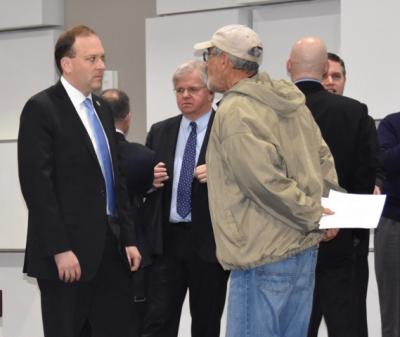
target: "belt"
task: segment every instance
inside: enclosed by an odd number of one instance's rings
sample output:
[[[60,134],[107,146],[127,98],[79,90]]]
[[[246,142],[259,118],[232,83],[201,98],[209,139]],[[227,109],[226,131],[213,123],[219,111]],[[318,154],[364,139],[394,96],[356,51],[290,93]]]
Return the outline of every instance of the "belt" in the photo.
[[[193,222],[170,222],[168,223],[172,226],[170,227],[177,228],[187,228],[191,227],[192,223]]]
[[[110,224],[119,222],[118,221],[118,217],[110,215],[107,215],[107,222]]]

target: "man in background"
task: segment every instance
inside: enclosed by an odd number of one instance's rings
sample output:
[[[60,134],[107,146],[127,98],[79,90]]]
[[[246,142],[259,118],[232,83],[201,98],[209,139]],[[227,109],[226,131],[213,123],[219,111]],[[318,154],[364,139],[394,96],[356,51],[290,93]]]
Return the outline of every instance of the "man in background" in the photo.
[[[192,319],[192,337],[220,337],[220,323],[225,301],[227,279],[229,275],[218,263],[215,253],[215,245],[208,204],[207,167],[205,163],[205,155],[211,127],[215,113],[212,108],[214,94],[206,86],[207,79],[204,62],[192,60],[179,66],[173,77],[173,82],[177,104],[181,114],[155,124],[151,127],[145,144],[156,152],[158,163],[154,169],[154,186],[156,190],[148,195],[146,202],[146,237],[149,244],[153,262],[149,269],[148,288],[148,305],[142,337],[177,337],[182,306],[188,289],[189,291],[189,302]]]
[[[133,313],[131,272],[138,269],[141,257],[136,245],[135,229],[132,221],[125,182],[120,172],[112,113],[107,104],[92,92],[100,89],[105,68],[105,53],[100,39],[93,30],[85,26],[76,26],[62,33],[55,46],[55,62],[62,76],[59,82],[29,99],[24,107],[21,115],[18,142],[18,160],[20,184],[28,209],[28,230],[24,269],[28,275],[36,278],[40,289],[44,332],[45,337],[130,337],[132,332],[131,321]]]
[[[334,94],[343,95],[344,90],[346,81],[346,70],[344,62],[339,56],[333,53],[328,53],[328,71],[324,74],[322,82],[321,82],[325,89]]]
[[[368,337],[367,311],[366,300],[367,296],[369,272],[368,263],[369,242],[370,234],[369,229],[360,229],[353,229],[354,238],[354,242],[353,289],[355,307],[353,320],[354,319],[355,328],[354,337]],[[326,90],[339,95],[343,95],[346,81],[346,69],[345,64],[342,58],[336,54],[328,52],[328,63],[329,65],[327,73],[323,76],[322,84]],[[373,118],[368,115],[370,134],[369,140],[375,144],[375,159],[377,162],[377,168],[375,184],[373,194],[381,194],[384,176],[379,147],[377,140],[375,122]],[[321,318],[323,314],[320,312]]]
[[[209,41],[196,44],[193,48],[203,51],[203,57],[207,62],[208,88],[213,91],[222,92],[223,96],[215,116],[206,157],[208,172],[210,209],[217,248],[218,259],[225,269],[232,270],[230,282],[227,329],[227,336],[253,337],[270,336],[306,336],[311,311],[318,243],[324,238],[332,239],[338,230],[319,231],[319,221],[323,213],[332,214],[321,206],[321,197],[326,189],[325,182],[329,181],[333,187],[337,179],[332,157],[310,112],[304,104],[304,97],[293,84],[285,81],[272,81],[267,74],[257,72],[262,61],[263,46],[257,34],[248,27],[240,25],[228,25],[217,30]]]
[[[136,232],[137,244],[140,250],[142,258],[140,269],[133,274],[134,295],[133,298],[135,310],[135,314],[132,318],[132,323],[135,328],[135,336],[140,336],[143,323],[146,298],[145,286],[145,267],[149,265],[151,261],[147,249],[144,237],[144,228],[146,224],[143,213],[143,205],[146,192],[151,189],[153,181],[153,169],[156,164],[156,156],[154,152],[141,144],[128,142],[126,139],[131,124],[132,114],[130,107],[130,100],[126,93],[117,89],[109,89],[102,92],[101,96],[109,105],[113,113],[115,125],[118,148],[120,156],[122,170],[126,179],[129,197],[132,209]]]
[[[383,118],[378,127],[378,135],[381,148],[386,178],[383,189],[387,196],[381,219],[375,233],[375,240],[374,244],[375,254],[375,268],[378,288],[381,318],[382,337],[400,337],[400,254],[399,250],[400,244],[400,209],[399,205],[400,195],[400,176],[399,172],[400,154],[400,112],[390,114]]]
[[[349,98],[333,94],[325,90],[321,83],[324,75],[328,70],[328,59],[325,45],[321,39],[314,37],[305,37],[296,42],[292,49],[287,65],[287,69],[293,81],[306,97],[306,103],[320,128],[323,137],[332,152],[334,158],[340,186],[344,188],[350,193],[373,193],[376,171],[375,153],[376,147],[370,142],[370,122],[366,105]],[[354,233],[352,229],[342,229],[336,238],[330,242],[320,244],[319,248],[313,306],[310,322],[309,337],[317,336],[322,314],[325,319],[330,337],[354,337],[354,303],[357,297],[354,293],[352,285],[353,259],[353,237]]]

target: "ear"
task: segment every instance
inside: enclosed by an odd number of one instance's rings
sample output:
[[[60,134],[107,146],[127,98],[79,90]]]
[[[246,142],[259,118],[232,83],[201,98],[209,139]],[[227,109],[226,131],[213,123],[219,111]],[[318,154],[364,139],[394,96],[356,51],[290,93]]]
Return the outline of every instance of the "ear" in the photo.
[[[214,92],[209,90],[209,100],[211,103],[214,99]]]
[[[125,117],[124,119],[127,124],[130,125],[130,124],[132,117],[132,112],[130,111]]]
[[[290,74],[292,69],[292,63],[290,58],[289,58],[286,63],[286,68],[288,73]]]
[[[324,74],[327,74],[329,70],[329,64],[328,60],[327,60],[324,66]]]
[[[221,67],[224,69],[231,64],[231,62],[228,55],[224,52],[221,55],[220,53]]]
[[[61,68],[63,71],[63,73],[67,74],[71,73],[72,69],[72,65],[71,58],[65,56],[61,58],[60,63],[61,64]]]

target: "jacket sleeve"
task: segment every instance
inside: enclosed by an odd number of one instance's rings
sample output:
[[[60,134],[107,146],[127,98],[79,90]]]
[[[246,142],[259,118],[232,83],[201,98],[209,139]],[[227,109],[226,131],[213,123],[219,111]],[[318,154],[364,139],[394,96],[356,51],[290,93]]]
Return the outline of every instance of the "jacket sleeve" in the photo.
[[[133,209],[129,198],[126,180],[122,166],[122,154],[118,146],[112,113],[107,104],[102,101],[104,109],[103,113],[105,114],[107,125],[103,125],[103,128],[108,128],[110,140],[113,145],[112,149],[117,154],[111,157],[117,162],[112,163],[115,169],[114,174],[116,175],[115,180],[115,191],[117,198],[118,216],[118,220],[120,227],[120,239],[122,246],[136,246],[136,234]]]
[[[337,173],[335,167],[334,159],[330,150],[328,146],[324,140],[321,134],[319,127],[311,116],[312,119],[310,121],[314,126],[315,133],[317,134],[315,141],[319,143],[319,152],[321,169],[324,185],[323,194],[324,198],[328,196],[331,189],[338,191],[346,191],[338,185],[338,180]]]
[[[357,132],[356,141],[356,152],[355,165],[353,170],[352,187],[352,193],[372,193],[374,188],[377,170],[379,164],[377,160],[377,137],[375,127],[371,124],[371,120],[368,115],[368,111],[366,105],[362,104],[363,113],[360,119]]]
[[[377,132],[375,124],[375,120],[370,116],[368,116],[369,121],[370,137],[369,137],[371,144],[371,149],[373,150],[371,162],[371,166],[375,171],[375,185],[379,186],[382,191],[383,188],[383,184],[386,178],[385,173],[383,166],[383,160],[378,138]]]
[[[378,128],[378,134],[385,171],[388,174],[397,174],[400,170],[400,151],[399,130],[393,122],[393,117],[391,118],[386,118],[381,121]],[[399,116],[396,117],[400,118]]]
[[[18,141],[18,166],[21,189],[29,211],[29,236],[41,256],[50,256],[71,249],[67,236],[65,226],[60,211],[59,203],[56,193],[56,188],[53,177],[55,173],[54,161],[55,135],[55,125],[51,109],[42,102],[40,104],[37,100],[31,99],[26,104],[21,114]]]
[[[252,132],[248,131],[246,132],[236,133],[224,139],[222,142],[223,151],[226,155],[226,161],[228,162],[233,175],[241,191],[259,207],[276,217],[283,222],[297,230],[307,232],[315,229],[315,225],[319,220],[322,214],[322,208],[320,204],[320,200],[315,200],[302,191],[295,180],[287,176],[285,163],[282,157],[273,143],[266,141],[263,137],[259,137]]]

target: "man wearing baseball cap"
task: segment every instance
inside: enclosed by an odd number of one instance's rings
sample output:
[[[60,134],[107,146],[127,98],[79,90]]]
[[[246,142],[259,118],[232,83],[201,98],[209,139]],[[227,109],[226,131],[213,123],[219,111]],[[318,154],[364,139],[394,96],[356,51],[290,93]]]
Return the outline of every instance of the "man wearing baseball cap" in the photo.
[[[327,192],[329,186],[337,186],[337,178],[332,156],[310,112],[306,107],[304,96],[294,85],[286,81],[272,81],[266,73],[258,73],[263,53],[262,42],[254,31],[243,25],[228,25],[217,30],[211,40],[196,44],[194,48],[202,52],[207,65],[209,90],[224,93],[212,126],[207,153],[209,203],[219,262],[225,269],[232,270],[229,294],[227,332],[228,337],[294,336],[299,337],[306,336],[311,308],[318,242],[331,239],[337,234],[336,228],[323,232],[318,229],[321,216],[333,212],[321,206],[321,196]]]

